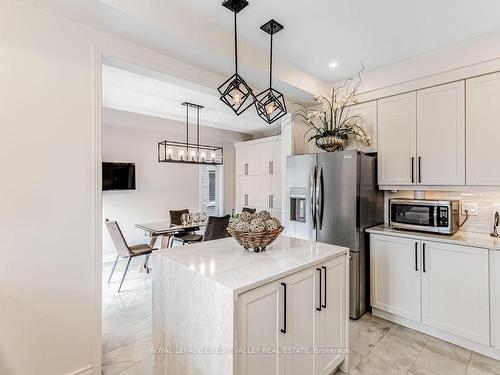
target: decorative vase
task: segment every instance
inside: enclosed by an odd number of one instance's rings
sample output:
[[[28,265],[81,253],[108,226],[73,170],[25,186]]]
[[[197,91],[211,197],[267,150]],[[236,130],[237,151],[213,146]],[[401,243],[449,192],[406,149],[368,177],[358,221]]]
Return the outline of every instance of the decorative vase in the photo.
[[[341,151],[346,145],[346,140],[340,137],[336,136],[329,135],[317,139],[316,141],[316,145],[320,148],[328,152]]]

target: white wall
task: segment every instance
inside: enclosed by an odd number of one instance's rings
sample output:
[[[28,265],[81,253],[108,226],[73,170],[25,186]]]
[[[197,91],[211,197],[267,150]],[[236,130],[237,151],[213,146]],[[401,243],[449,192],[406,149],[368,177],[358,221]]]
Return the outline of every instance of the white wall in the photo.
[[[143,243],[148,241],[143,232],[135,227],[135,223],[144,223],[168,220],[170,209],[180,209],[187,208],[192,212],[199,212],[200,185],[198,165],[192,165],[157,163],[157,142],[167,139],[175,141],[183,141],[185,136],[185,124],[170,120],[110,109],[103,109],[102,149],[103,161],[122,162],[133,162],[136,166],[136,190],[128,191],[103,191],[102,207],[103,219],[108,218],[118,221],[126,239],[131,244]],[[234,206],[234,160],[233,143],[250,139],[250,135],[217,129],[201,127],[201,141],[206,144],[220,145],[224,147],[224,158],[223,175],[226,182],[224,190],[225,211],[229,213]],[[103,230],[103,256],[116,253],[107,230]]]
[[[122,58],[132,63],[216,88],[222,77],[169,57],[40,10],[21,1],[1,0],[0,5],[0,155],[2,161],[2,180],[0,186],[0,234],[2,238],[0,272],[0,374],[17,375],[100,374],[100,316],[97,309],[100,296],[100,226],[96,220],[100,201],[95,194],[98,161],[93,158],[100,153],[97,104],[100,92],[94,87],[100,72],[96,63],[99,52]]]

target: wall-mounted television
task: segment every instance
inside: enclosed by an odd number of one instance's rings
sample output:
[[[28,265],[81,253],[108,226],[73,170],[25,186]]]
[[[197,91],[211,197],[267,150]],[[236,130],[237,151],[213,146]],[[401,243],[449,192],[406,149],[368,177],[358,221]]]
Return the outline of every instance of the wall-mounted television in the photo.
[[[135,181],[135,163],[124,163],[102,162],[102,187],[103,191],[114,190],[135,190],[136,186]]]

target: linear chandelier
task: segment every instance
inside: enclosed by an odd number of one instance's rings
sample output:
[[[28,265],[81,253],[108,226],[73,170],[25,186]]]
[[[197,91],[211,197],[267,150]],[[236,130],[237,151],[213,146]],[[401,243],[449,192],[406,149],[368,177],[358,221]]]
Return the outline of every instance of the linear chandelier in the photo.
[[[199,113],[203,106],[189,102],[185,102],[181,104],[186,107],[186,141],[184,142],[163,140],[163,141],[158,143],[158,163],[176,163],[191,164],[214,165],[223,165],[223,148],[218,146],[213,146],[200,144],[200,118]],[[189,109],[192,108],[196,110],[196,143],[189,143]]]
[[[248,0],[224,0],[222,5],[234,13],[234,34],[235,74],[225,81],[218,89],[220,95],[220,99],[235,112],[238,116],[248,109],[250,106],[254,105],[259,116],[265,121],[270,124],[282,117],[287,113],[285,99],[282,93],[272,88],[273,35],[283,29],[282,25],[272,19],[260,28],[271,35],[269,88],[256,95],[250,87],[238,72],[238,55],[237,32],[237,14],[248,5]]]

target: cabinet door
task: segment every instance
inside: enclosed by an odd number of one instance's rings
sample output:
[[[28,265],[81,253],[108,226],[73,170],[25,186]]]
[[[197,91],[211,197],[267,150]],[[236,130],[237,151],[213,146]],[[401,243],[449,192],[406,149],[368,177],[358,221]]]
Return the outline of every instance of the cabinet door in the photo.
[[[488,253],[487,249],[476,248],[425,241],[422,245],[422,323],[449,333],[460,336],[489,346],[489,328]]]
[[[465,185],[465,81],[460,81],[417,91],[417,183],[424,185]]]
[[[315,268],[311,268],[292,275],[283,280],[286,285],[287,300],[286,307],[286,334],[284,334],[284,343],[286,348],[314,348],[315,306]],[[285,352],[284,356],[285,374],[290,375],[314,374],[314,353],[301,354]]]
[[[252,182],[250,183],[251,187],[250,195],[251,197],[251,206],[261,209],[269,210],[272,203],[272,187],[271,176],[268,175],[264,176],[252,176],[251,178]]]
[[[315,346],[322,349],[327,349],[324,353],[318,353],[315,360],[316,366],[315,375],[329,375],[338,366],[345,357],[343,353],[328,352],[328,349],[337,349],[345,347],[346,341],[346,321],[347,309],[346,302],[349,298],[346,288],[346,255],[323,264],[319,267],[322,273],[322,280],[323,286],[321,292],[321,311],[316,311],[317,318],[315,328],[316,339]]]
[[[490,250],[490,285],[491,311],[490,315],[491,319],[491,343],[495,348],[500,349],[500,251],[496,250]]]
[[[244,293],[238,297],[238,316],[237,327],[238,347],[250,349],[257,348],[259,353],[243,354],[237,354],[237,360],[238,374],[243,375],[267,374],[272,375],[284,375],[282,348],[283,350],[284,334],[280,331],[283,327],[283,286],[278,282],[273,282]]]
[[[416,132],[416,91],[379,100],[378,105],[378,163],[379,185],[415,185]]]
[[[249,165],[249,146],[245,145],[239,145],[235,147],[235,176],[241,176],[248,175],[250,166]]]
[[[365,152],[377,152],[377,103],[375,100],[368,102],[354,105],[349,108],[349,116],[358,116],[362,119],[364,124],[371,139],[370,145],[365,145],[358,141],[352,135],[349,140],[349,143],[346,149],[348,150],[355,149]]]
[[[486,75],[471,79],[466,81],[466,93],[467,97],[466,114],[467,146],[466,161],[467,185],[500,185],[500,169],[498,165],[495,153],[500,143],[500,106],[498,102],[500,95],[500,73]]]
[[[371,300],[371,306],[394,314],[403,317],[419,322],[421,317],[420,310],[420,268],[419,264],[420,254],[420,242],[412,239],[378,235],[371,235],[370,260]]]

